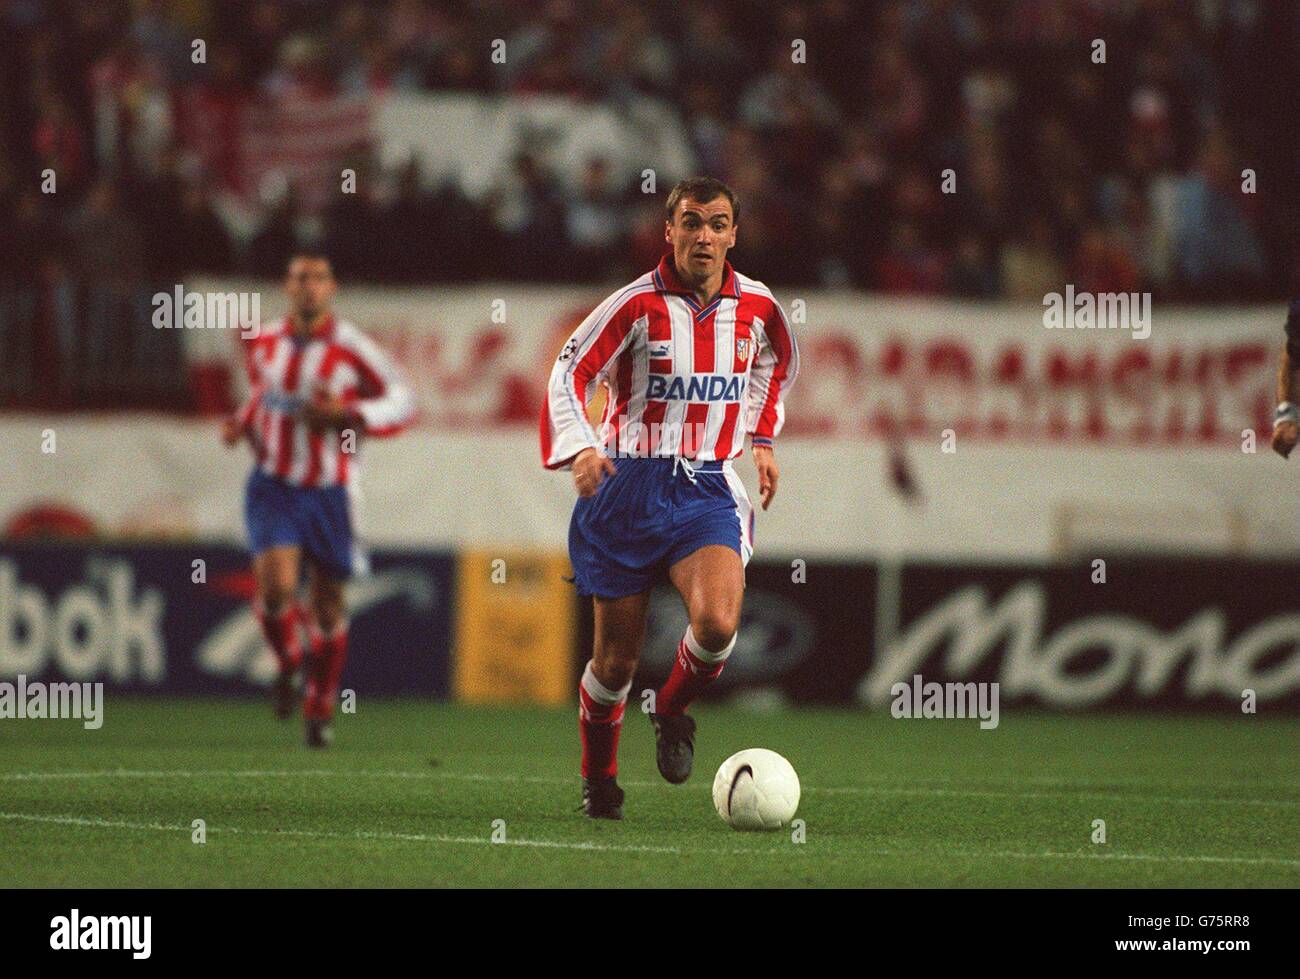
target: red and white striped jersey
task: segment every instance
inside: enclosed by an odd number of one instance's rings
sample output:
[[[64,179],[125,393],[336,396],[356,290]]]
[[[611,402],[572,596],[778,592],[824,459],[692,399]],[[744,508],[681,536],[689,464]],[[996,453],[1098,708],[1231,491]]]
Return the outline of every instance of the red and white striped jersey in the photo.
[[[726,460],[741,455],[747,432],[753,445],[771,445],[784,422],[783,400],[798,371],[798,349],[785,315],[770,290],[760,282],[741,275],[725,262],[722,291],[704,308],[677,275],[670,253],[650,272],[608,297],[586,318],[565,344],[552,371],[540,426],[542,461],[547,468],[566,468],[577,453],[592,446],[607,455],[681,457],[697,461]],[[607,400],[597,435],[586,415],[586,403],[594,383],[606,386]]]
[[[363,436],[382,437],[395,434],[410,423],[416,411],[413,395],[383,350],[351,323],[329,317],[305,340],[294,336],[289,319],[266,329],[249,343],[245,358],[252,390],[237,416],[250,437],[259,470],[291,485],[305,487],[348,486],[355,477],[358,462],[357,451]],[[313,430],[300,415],[318,393],[340,398],[355,411],[359,424],[350,438],[347,430]]]

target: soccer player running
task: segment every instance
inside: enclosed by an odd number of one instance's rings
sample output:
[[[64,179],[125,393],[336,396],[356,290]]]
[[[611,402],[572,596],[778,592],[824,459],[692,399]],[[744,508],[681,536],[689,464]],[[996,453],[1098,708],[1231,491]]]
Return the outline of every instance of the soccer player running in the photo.
[[[672,248],[656,268],[611,295],[571,334],[552,371],[540,426],[542,462],[550,469],[570,468],[578,498],[569,529],[569,552],[579,593],[594,598],[595,640],[579,689],[583,811],[592,818],[621,819],[624,794],[617,784],[617,745],[624,709],[645,636],[650,589],[665,578],[678,590],[688,612],[689,626],[680,642],[670,676],[656,693],[652,712],[659,771],[672,784],[684,783],[692,771],[695,725],[685,708],[720,673],[735,645],[744,589],[744,568],[752,551],[753,509],[732,464],[750,436],[764,510],[776,494],[779,474],[772,443],[784,423],[783,398],[797,375],[798,350],[784,314],[768,287],[735,271],[725,257],[737,240],[738,206],[733,192],[718,180],[699,176],[677,184],[666,202],[665,240]],[[597,382],[606,388],[607,398],[598,436],[586,416],[587,396]]]
[[[291,258],[284,283],[292,311],[280,324],[264,329],[246,350],[251,395],[234,416],[225,420],[222,438],[231,447],[245,437],[254,449],[255,465],[246,487],[245,517],[257,587],[255,610],[279,666],[275,689],[275,714],[287,720],[295,711],[297,672],[304,664],[299,627],[308,631],[303,704],[307,745],[326,748],[332,740],[332,716],[347,652],[347,626],[343,586],[350,575],[366,572],[367,560],[353,537],[350,496],[358,475],[357,449],[363,437],[391,436],[410,423],[414,413],[414,398],[382,350],[353,324],[335,318],[331,305],[337,286],[327,257],[304,253]],[[302,564],[308,570],[308,609],[298,604]]]
[[[1276,410],[1272,438],[1272,447],[1284,458],[1288,458],[1300,437],[1300,299],[1291,303],[1285,329],[1286,337],[1280,360],[1278,380],[1278,405]]]

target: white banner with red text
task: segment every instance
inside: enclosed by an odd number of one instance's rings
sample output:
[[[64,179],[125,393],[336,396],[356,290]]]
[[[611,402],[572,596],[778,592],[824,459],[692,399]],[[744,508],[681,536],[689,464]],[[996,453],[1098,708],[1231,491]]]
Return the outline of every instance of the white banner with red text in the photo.
[[[1269,431],[1284,310],[1270,307],[1228,309],[1153,307],[1148,337],[1129,329],[1049,329],[1040,306],[884,299],[843,292],[777,290],[798,337],[803,370],[787,402],[787,435],[869,441],[895,435],[934,439],[949,430],[957,441],[980,444],[1043,443],[1121,447],[1217,446],[1241,452],[1244,431]],[[393,352],[418,392],[424,425],[435,430],[478,431],[534,427],[547,375],[564,339],[608,290],[509,285],[427,289],[348,288],[345,283],[337,304],[339,313],[371,333]],[[204,364],[237,364],[237,331],[192,329],[185,335],[192,360]],[[264,316],[280,316],[285,308],[276,284],[209,280],[186,284],[197,293],[258,293]]]

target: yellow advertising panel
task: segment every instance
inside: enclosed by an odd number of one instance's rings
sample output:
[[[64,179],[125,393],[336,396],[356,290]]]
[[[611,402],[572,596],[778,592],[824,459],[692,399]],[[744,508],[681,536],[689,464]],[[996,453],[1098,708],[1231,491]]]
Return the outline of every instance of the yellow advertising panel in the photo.
[[[470,703],[521,702],[561,705],[574,701],[573,663],[575,602],[573,587],[563,579],[572,573],[566,556],[551,551],[463,551],[458,564],[458,608],[453,669],[453,693],[458,700]]]

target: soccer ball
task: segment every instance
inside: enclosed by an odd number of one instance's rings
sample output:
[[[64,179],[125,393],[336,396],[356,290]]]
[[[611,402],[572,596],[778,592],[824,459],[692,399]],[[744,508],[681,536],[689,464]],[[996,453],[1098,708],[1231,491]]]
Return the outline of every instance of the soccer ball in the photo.
[[[775,830],[789,824],[796,812],[800,797],[800,781],[791,764],[782,756],[768,749],[754,748],[737,752],[723,762],[716,775],[713,786],[713,798],[716,810],[723,820],[738,831]]]

